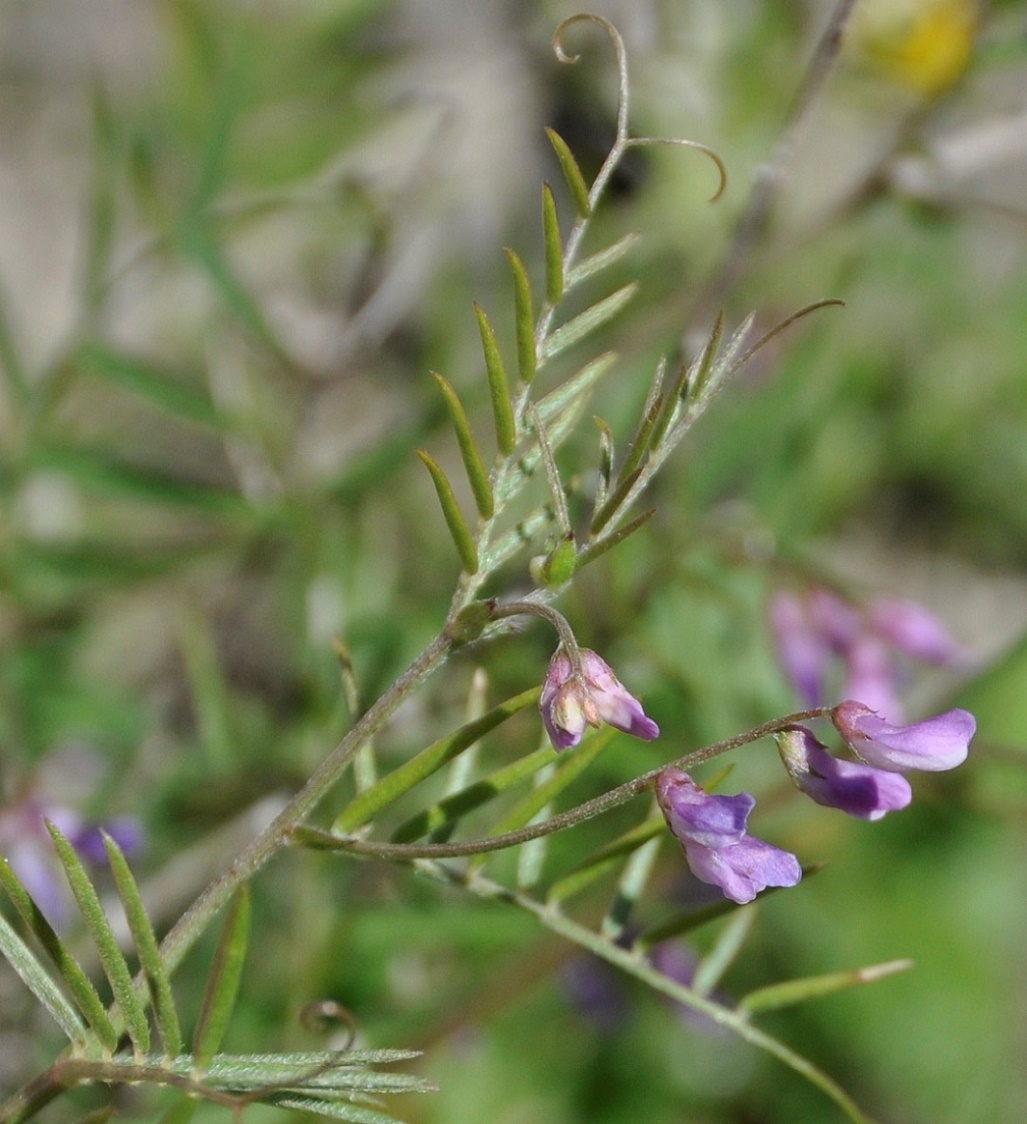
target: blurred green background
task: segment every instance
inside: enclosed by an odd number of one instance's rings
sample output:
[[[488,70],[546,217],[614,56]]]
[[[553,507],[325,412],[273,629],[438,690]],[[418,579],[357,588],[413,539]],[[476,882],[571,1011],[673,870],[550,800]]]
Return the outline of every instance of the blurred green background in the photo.
[[[453,442],[429,370],[451,379],[485,433],[487,400],[471,300],[478,299],[512,348],[512,298],[501,247],[512,245],[540,278],[539,181],[560,179],[542,127],[553,124],[593,173],[613,132],[616,84],[608,43],[580,29],[581,64],[560,68],[547,43],[568,5],[512,1],[0,0],[0,575],[0,819],[32,798],[97,818],[138,816],[147,842],[135,865],[159,928],[164,930],[337,741],[347,719],[331,637],[348,644],[365,703],[386,686],[443,620],[458,568],[415,447],[452,460]],[[825,576],[859,598],[887,591],[923,601],[977,654],[972,674],[933,672],[909,683],[911,712],[963,704],[980,719],[971,761],[955,775],[918,779],[914,807],[877,825],[850,822],[799,800],[766,752],[740,757],[732,780],[761,796],[759,831],[827,868],[796,890],[769,898],[724,991],[908,956],[914,971],[767,1018],[765,1026],[824,1067],[872,1114],[895,1124],[1012,1124],[1027,1118],[1027,853],[1027,254],[1027,29],[1021,4],[947,0],[876,0],[859,8],[850,45],[800,133],[767,227],[726,293],[715,285],[759,168],[774,152],[828,8],[813,2],[643,0],[602,5],[628,43],[634,133],[687,136],[713,146],[729,169],[726,197],[710,207],[716,174],[700,155],[670,148],[636,151],[597,221],[597,247],[635,228],[644,236],[612,280],[640,279],[641,294],[602,339],[622,356],[593,405],[626,442],[658,356],[691,348],[716,299],[734,326],[753,308],[763,329],[820,297],[843,298],[763,351],[702,422],[653,491],[659,514],[637,538],[588,569],[559,607],[639,692],[665,732],[654,746],[619,741],[596,769],[595,790],[794,707],[766,630],[766,600],[777,587]],[[427,1050],[417,1067],[441,1087],[395,1110],[423,1124],[834,1121],[840,1114],[792,1072],[597,968],[523,918],[377,864],[288,853],[258,878],[250,957],[229,1049],[312,1049],[296,1015],[307,1001],[331,995],[356,1013],[363,1043]],[[381,751],[396,761],[457,721],[478,658],[497,700],[540,681],[551,639],[536,629],[459,658],[390,728]],[[0,1089],[14,1088],[52,1058],[57,1039],[6,965],[0,971]],[[177,977],[186,1011],[195,1009],[211,944],[197,949]],[[589,422],[560,460],[586,474],[598,459]],[[498,742],[507,758],[536,745],[528,722]],[[661,886],[671,895],[685,868],[668,846]],[[49,1117],[70,1120],[96,1102],[88,1092]],[[588,975],[603,1001],[583,1005],[574,972]],[[121,1113],[146,1120],[147,1103],[126,1092]],[[498,592],[526,588],[523,558]]]

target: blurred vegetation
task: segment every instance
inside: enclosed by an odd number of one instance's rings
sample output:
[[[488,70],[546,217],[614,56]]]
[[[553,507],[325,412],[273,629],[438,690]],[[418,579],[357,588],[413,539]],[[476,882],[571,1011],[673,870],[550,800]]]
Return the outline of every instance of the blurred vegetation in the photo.
[[[252,833],[252,810],[299,787],[350,721],[332,637],[344,638],[366,706],[443,621],[457,570],[416,446],[449,463],[455,451],[430,369],[452,380],[478,426],[489,412],[471,300],[483,305],[512,351],[512,295],[501,247],[512,245],[541,278],[538,180],[563,187],[542,126],[556,124],[588,171],[612,137],[616,76],[600,42],[567,74],[550,57],[547,39],[570,9],[558,4],[226,3],[195,0],[138,5],[117,47],[102,15],[77,11],[62,38],[61,3],[0,7],[26,52],[0,88],[1,174],[23,179],[0,229],[0,573],[0,797],[13,806],[30,791],[98,820],[131,812],[145,825],[146,853],[133,864],[158,928],[165,930]],[[665,731],[654,746],[619,740],[594,768],[595,791],[794,706],[768,639],[764,606],[774,588],[827,575],[859,596],[885,590],[923,599],[982,657],[969,680],[939,674],[911,686],[919,706],[966,705],[981,723],[971,762],[956,775],[919,780],[913,808],[872,826],[801,804],[765,751],[739,758],[731,784],[761,792],[761,831],[827,868],[796,890],[769,898],[724,991],[908,956],[913,972],[767,1017],[766,1026],[834,1076],[867,1111],[885,1121],[1019,1122],[1027,1111],[1023,860],[1027,799],[1027,370],[1025,24],[1015,2],[989,4],[976,28],[970,2],[903,5],[926,24],[888,24],[885,0],[861,7],[850,46],[801,133],[766,228],[721,302],[731,325],[755,308],[762,329],[822,296],[845,300],[773,342],[702,422],[652,493],[659,512],[641,534],[588,569],[560,604],[583,640],[617,666]],[[836,1111],[790,1071],[597,965],[612,1022],[577,1000],[570,982],[580,955],[523,917],[378,863],[287,853],[260,875],[232,1050],[321,1048],[297,1018],[307,1001],[331,995],[356,1014],[362,1045],[425,1049],[417,1068],[441,1088],[396,1110],[412,1122],[828,1121]],[[709,207],[716,176],[700,156],[671,149],[637,150],[597,221],[597,246],[635,228],[643,235],[612,281],[642,280],[642,293],[601,339],[622,356],[593,407],[626,442],[658,356],[690,351],[757,171],[774,150],[825,14],[817,3],[656,4],[606,5],[628,42],[636,131],[701,139],[721,154],[731,177],[725,199]],[[393,762],[453,725],[481,657],[497,701],[540,681],[551,638],[533,629],[456,658],[447,675],[400,713],[378,749]],[[0,1086],[13,1089],[48,1061],[57,1042],[5,966],[0,978]],[[196,1012],[213,937],[177,973],[183,1010]],[[653,919],[684,891],[681,857],[666,846]],[[490,740],[490,761],[511,761],[535,735],[527,720]],[[586,425],[560,461],[591,472],[596,442]],[[59,236],[69,243],[60,262],[36,248]],[[504,593],[528,582],[517,562]],[[690,938],[707,948],[715,925]]]

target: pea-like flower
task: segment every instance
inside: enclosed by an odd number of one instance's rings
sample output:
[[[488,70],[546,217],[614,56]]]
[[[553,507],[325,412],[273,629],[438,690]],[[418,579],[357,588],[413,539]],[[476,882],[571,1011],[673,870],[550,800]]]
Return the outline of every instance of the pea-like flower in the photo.
[[[660,772],[656,781],[657,800],[670,830],[682,845],[689,868],[698,879],[719,887],[729,899],[742,904],[750,902],[767,886],[794,886],[800,881],[802,874],[800,864],[795,856],[747,834],[746,824],[756,800],[747,792],[732,796],[709,795],[681,770],[671,767]]]
[[[787,727],[775,735],[782,761],[796,786],[818,804],[839,809],[854,817],[872,821],[880,819],[888,812],[902,809],[911,802],[912,791],[908,781],[897,773],[833,757],[807,728],[797,725]]]
[[[639,701],[625,689],[606,662],[592,650],[580,649],[580,667],[576,669],[571,658],[561,645],[551,660],[542,689],[539,706],[545,727],[555,750],[562,750],[578,744],[588,726],[597,727],[604,723],[645,740],[652,740],[659,736],[659,726],[645,714]]]
[[[911,770],[944,771],[960,765],[967,757],[969,743],[976,732],[976,721],[973,715],[963,709],[955,709],[912,725],[898,726],[890,724],[863,703],[849,700],[835,707],[831,713],[832,721],[842,737],[860,759],[875,768],[895,772]]]

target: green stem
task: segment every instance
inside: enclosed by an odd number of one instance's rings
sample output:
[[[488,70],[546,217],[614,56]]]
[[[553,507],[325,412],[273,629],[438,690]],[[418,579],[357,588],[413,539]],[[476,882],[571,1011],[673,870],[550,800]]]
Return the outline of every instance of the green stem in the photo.
[[[252,840],[230,867],[209,885],[165,936],[160,951],[168,970],[172,971],[199,937],[215,914],[224,906],[236,889],[251,878],[278,850],[287,845],[291,831],[313,810],[338,781],[351,758],[367,741],[375,736],[399,705],[435,670],[444,662],[452,643],[443,631],[427,647],[410,666],[359,720],[269,825]]]
[[[601,935],[567,917],[557,908],[494,882],[476,873],[467,880],[439,866],[439,876],[458,882],[479,897],[507,901],[530,913],[550,931],[584,948],[670,998],[731,1031],[747,1042],[768,1052],[822,1091],[842,1109],[855,1124],[873,1124],[839,1085],[807,1059],[751,1023],[745,1013],[727,1008],[673,980],[652,966],[646,959],[606,939]]]

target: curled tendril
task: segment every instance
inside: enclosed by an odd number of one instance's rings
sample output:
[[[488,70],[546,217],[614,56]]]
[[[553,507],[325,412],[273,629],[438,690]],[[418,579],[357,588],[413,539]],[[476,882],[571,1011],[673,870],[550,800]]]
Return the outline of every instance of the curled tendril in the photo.
[[[622,37],[614,25],[604,17],[594,13],[585,12],[569,16],[560,23],[554,32],[552,44],[555,55],[560,62],[571,65],[576,64],[581,55],[566,53],[563,44],[564,34],[571,25],[581,22],[591,22],[603,29],[613,45],[617,62],[619,82],[617,122],[617,145],[624,145],[628,138],[628,103],[629,87],[626,49]]]
[[[845,302],[837,298],[827,298],[815,302],[800,309],[777,324],[751,345],[739,359],[734,362],[724,378],[729,377],[742,367],[760,350],[794,323],[823,308],[832,306],[845,307]]]
[[[727,184],[727,173],[723,161],[712,149],[702,143],[682,138],[644,137],[630,138],[628,128],[629,84],[627,54],[623,39],[614,25],[603,16],[587,12],[573,15],[563,20],[558,26],[553,37],[552,44],[555,55],[560,62],[571,65],[576,64],[581,56],[577,54],[568,54],[564,47],[564,36],[568,27],[579,22],[591,22],[602,28],[612,42],[616,56],[619,80],[616,138],[607,165],[617,160],[627,148],[653,145],[676,145],[697,150],[708,156],[715,163],[719,176],[719,186],[708,202],[714,202],[722,196]],[[596,183],[602,181],[602,172]]]
[[[655,145],[674,145],[694,149],[708,156],[716,166],[719,176],[719,185],[715,192],[709,197],[708,202],[712,203],[717,201],[724,193],[728,181],[727,170],[722,160],[714,150],[700,142],[683,138],[667,137],[635,137],[625,140],[625,147],[639,147]]]
[[[335,1000],[325,999],[306,1003],[299,1013],[299,1020],[304,1028],[315,1033],[325,1033],[343,1026],[346,1032],[345,1043],[336,1050],[337,1055],[343,1055],[351,1049],[356,1039],[358,1028],[355,1016],[349,1009]]]

